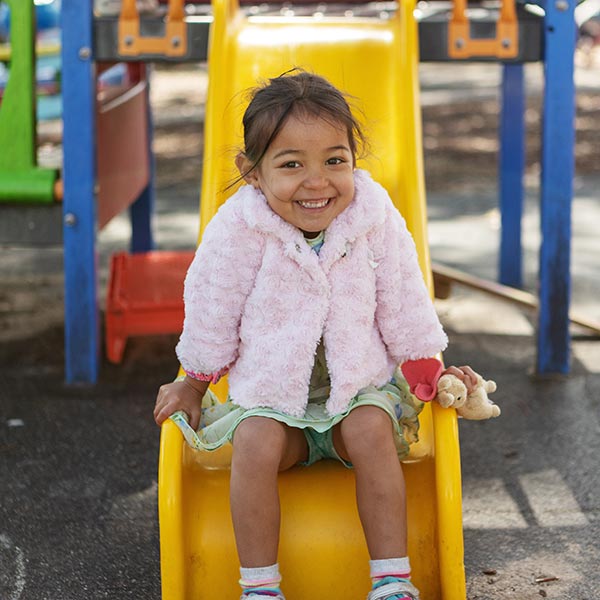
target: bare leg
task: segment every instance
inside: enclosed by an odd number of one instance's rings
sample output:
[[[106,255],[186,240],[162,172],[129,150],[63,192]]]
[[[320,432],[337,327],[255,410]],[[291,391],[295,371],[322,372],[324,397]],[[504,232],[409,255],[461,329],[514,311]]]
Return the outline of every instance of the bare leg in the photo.
[[[343,458],[352,462],[355,470],[357,499],[359,514],[364,531],[371,559],[396,558],[407,556],[406,500],[404,478],[392,435],[392,424],[389,416],[381,409],[371,406],[355,408],[334,430],[333,437],[336,449]]]
[[[277,479],[278,473],[307,458],[308,448],[303,432],[272,419],[261,417],[251,417],[241,422],[234,435],[230,490],[230,502],[237,547],[241,566],[247,568],[268,566],[277,562],[280,521],[280,509]]]

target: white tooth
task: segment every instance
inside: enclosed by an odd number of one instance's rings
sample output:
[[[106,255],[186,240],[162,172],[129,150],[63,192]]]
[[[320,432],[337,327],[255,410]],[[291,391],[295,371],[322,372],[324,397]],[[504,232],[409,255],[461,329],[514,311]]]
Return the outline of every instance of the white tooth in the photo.
[[[299,204],[304,207],[309,208],[320,208],[326,206],[329,200],[327,198],[326,200],[318,202],[307,202],[299,201]]]

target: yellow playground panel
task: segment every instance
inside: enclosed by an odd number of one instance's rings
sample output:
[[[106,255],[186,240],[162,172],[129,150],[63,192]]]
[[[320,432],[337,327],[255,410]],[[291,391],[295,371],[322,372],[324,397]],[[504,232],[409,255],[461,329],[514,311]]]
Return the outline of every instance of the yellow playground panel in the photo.
[[[261,79],[276,76],[296,65],[317,73],[356,98],[366,117],[372,153],[362,164],[385,186],[405,218],[416,242],[424,275],[431,282],[426,226],[418,88],[417,32],[411,0],[402,0],[397,11],[388,18],[320,17],[253,17],[244,15],[233,0],[214,0],[209,55],[209,92],[207,106],[201,212],[201,230],[227,197],[223,190],[234,176],[233,158],[242,141],[240,120],[247,101],[243,92]],[[162,430],[159,469],[159,509],[163,600],[227,600],[240,598],[238,563],[229,509],[229,446],[213,453],[199,453],[186,445],[177,427],[168,420]],[[282,586],[288,600],[351,600],[364,598],[370,586],[367,551],[356,508],[353,472],[330,460],[305,468],[296,468],[281,475],[282,530],[279,560],[284,578]],[[464,600],[466,596],[463,557],[460,466],[456,412],[427,404],[421,418],[420,438],[404,465],[408,494],[409,548],[414,579],[423,600]]]

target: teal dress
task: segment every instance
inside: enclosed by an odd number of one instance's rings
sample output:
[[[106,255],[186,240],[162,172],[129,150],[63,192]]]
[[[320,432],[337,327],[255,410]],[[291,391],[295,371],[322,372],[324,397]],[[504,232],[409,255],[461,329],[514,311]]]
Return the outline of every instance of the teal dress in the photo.
[[[230,442],[237,426],[246,418],[256,416],[271,418],[290,426],[304,430],[309,446],[309,464],[323,458],[339,458],[332,445],[331,432],[334,426],[339,423],[353,410],[360,406],[377,406],[389,415],[393,425],[394,438],[399,458],[403,458],[408,454],[410,445],[418,440],[419,421],[418,416],[424,404],[410,393],[408,384],[398,368],[391,381],[382,387],[369,386],[360,390],[343,413],[332,415],[327,414],[326,405],[330,391],[330,380],[325,357],[325,351],[322,341],[317,348],[310,383],[307,407],[303,417],[297,418],[273,409],[264,407],[247,409],[239,406],[230,397],[222,404],[210,389],[203,398],[200,424],[196,432],[189,426],[187,415],[180,411],[170,417],[180,429],[189,445],[198,450],[213,451]],[[306,240],[317,253],[324,242],[324,231],[316,238]]]

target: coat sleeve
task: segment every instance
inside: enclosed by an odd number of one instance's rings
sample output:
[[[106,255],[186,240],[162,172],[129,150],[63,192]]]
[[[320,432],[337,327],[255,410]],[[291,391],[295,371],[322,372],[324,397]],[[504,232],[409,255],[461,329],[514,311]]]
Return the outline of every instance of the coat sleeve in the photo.
[[[415,244],[403,218],[390,201],[386,209],[386,219],[378,233],[375,255],[377,286],[377,299],[376,318],[379,330],[392,358],[399,363],[409,360],[431,357],[447,347],[447,337],[438,318],[419,266]]]
[[[186,276],[184,287],[185,316],[182,335],[176,348],[177,355],[185,372],[195,378],[215,381],[228,370],[238,357],[239,328],[246,300],[253,287],[262,256],[262,237],[251,230],[225,205],[207,226],[201,243]]]

